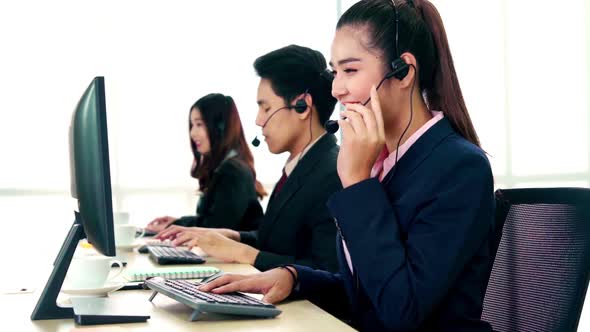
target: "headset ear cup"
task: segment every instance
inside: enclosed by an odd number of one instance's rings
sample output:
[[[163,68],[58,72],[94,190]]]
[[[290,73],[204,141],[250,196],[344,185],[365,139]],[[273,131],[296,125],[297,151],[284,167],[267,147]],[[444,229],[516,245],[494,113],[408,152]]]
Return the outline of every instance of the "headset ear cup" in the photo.
[[[388,78],[393,77],[398,78],[396,79],[400,80],[404,79],[407,75],[409,71],[409,65],[401,58],[396,58],[392,63],[392,70],[387,76]]]
[[[308,106],[304,99],[301,99],[297,100],[294,106],[292,106],[293,110],[294,108],[296,112],[300,114],[305,112],[306,111]]]

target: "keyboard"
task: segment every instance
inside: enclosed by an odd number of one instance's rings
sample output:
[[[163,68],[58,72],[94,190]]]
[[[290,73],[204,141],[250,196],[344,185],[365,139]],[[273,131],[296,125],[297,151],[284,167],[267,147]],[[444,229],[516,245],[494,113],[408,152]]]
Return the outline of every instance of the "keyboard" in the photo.
[[[144,229],[143,228],[143,237],[152,237],[158,234],[158,232],[151,231]],[[136,231],[136,236],[139,236],[142,232],[141,230],[137,230],[139,231]]]
[[[200,264],[205,262],[205,259],[191,251],[187,249],[183,249],[174,247],[160,246],[151,246],[147,246],[150,258],[155,262],[160,265],[181,264]]]
[[[161,293],[194,309],[194,311],[190,319],[192,321],[197,320],[200,314],[205,312],[234,315],[239,315],[270,318],[275,317],[281,313],[279,309],[273,305],[261,301],[251,296],[237,292],[224,294],[216,294],[199,291],[197,287],[202,283],[185,280],[169,280],[159,277],[147,279],[145,285],[154,291],[150,299],[151,302],[157,294]]]

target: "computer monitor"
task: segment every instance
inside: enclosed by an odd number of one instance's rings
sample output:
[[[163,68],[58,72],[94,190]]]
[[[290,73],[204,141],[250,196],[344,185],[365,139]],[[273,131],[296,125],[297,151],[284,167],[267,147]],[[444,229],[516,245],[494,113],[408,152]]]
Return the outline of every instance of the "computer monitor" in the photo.
[[[87,239],[100,253],[109,256],[116,256],[113,226],[113,219],[108,142],[104,77],[95,77],[82,96],[72,116],[69,135],[70,156],[71,194],[78,202],[78,210]]]
[[[78,211],[75,211],[75,220],[62,246],[54,263],[54,268],[34,310],[31,316],[31,320],[70,318],[74,316],[73,309],[68,307],[60,307],[55,303],[79,240],[85,238],[101,253],[108,256],[116,256],[114,235],[107,127],[106,114],[104,77],[95,77],[82,96],[73,113],[69,135],[70,157],[71,195],[78,200]]]
[[[76,301],[72,300],[75,308],[58,306],[56,301],[79,240],[86,237],[96,250],[106,256],[116,256],[114,233],[110,173],[104,77],[95,77],[82,96],[73,113],[69,134],[71,189],[71,194],[78,202],[78,211],[74,211],[75,220],[55,260],[53,270],[39,299],[31,315],[32,320],[75,318],[77,324],[118,323],[142,322],[148,320],[150,315],[121,313],[115,301],[110,302],[100,298]]]

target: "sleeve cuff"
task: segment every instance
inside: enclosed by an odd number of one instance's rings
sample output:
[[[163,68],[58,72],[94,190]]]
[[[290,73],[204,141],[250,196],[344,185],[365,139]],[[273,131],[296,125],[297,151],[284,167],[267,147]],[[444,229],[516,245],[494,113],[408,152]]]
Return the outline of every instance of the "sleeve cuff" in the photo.
[[[172,223],[179,226],[190,227],[197,226],[197,224],[198,218],[195,216],[183,216]]]
[[[257,236],[256,231],[239,231],[240,237],[240,242],[242,243],[256,248],[257,246]]]
[[[280,266],[283,264],[289,264],[293,260],[284,257],[286,256],[282,256],[269,252],[263,251],[259,251],[254,263],[254,267],[261,271],[266,271]]]

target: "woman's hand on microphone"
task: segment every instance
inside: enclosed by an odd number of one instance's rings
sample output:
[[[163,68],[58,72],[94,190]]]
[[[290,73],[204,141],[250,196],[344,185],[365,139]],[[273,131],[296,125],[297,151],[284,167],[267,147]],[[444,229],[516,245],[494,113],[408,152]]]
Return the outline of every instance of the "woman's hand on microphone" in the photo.
[[[383,149],[385,144],[384,124],[380,102],[375,86],[371,87],[371,107],[370,109],[360,104],[346,104],[346,110],[341,113],[343,119],[338,121],[340,127],[342,131],[342,140],[337,162],[337,170],[343,186],[345,188],[369,178],[371,170],[380,153]]]

